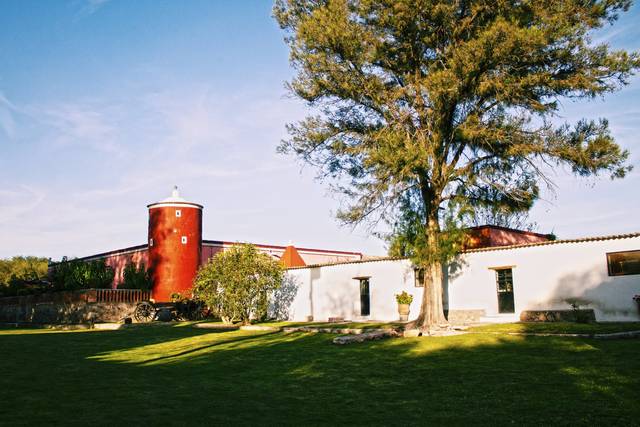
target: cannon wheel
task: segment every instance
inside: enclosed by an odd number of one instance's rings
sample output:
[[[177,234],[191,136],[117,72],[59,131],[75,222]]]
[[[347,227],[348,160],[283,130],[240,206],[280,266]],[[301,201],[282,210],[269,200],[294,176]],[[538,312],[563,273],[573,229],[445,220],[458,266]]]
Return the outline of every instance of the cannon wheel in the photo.
[[[153,304],[147,301],[144,301],[137,304],[134,314],[134,318],[139,322],[151,322],[154,318],[156,313],[156,309]]]

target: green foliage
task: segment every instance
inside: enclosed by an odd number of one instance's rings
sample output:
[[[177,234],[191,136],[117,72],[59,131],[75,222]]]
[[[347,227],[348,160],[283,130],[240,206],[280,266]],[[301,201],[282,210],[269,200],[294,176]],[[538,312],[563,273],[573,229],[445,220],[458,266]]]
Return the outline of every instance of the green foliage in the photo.
[[[279,149],[319,168],[323,177],[338,178],[336,189],[344,192],[350,205],[338,215],[345,222],[358,223],[375,216],[395,222],[404,209],[410,208],[415,217],[421,218],[426,230],[428,220],[438,233],[444,213],[457,218],[461,224],[488,209],[501,215],[527,211],[539,196],[539,181],[547,182],[542,165],[566,165],[579,176],[607,173],[612,177],[623,177],[630,169],[627,152],[614,143],[606,121],[580,121],[574,126],[551,123],[562,97],[591,98],[621,88],[640,64],[639,54],[610,50],[606,44],[592,44],[589,32],[615,21],[619,13],[628,10],[629,1],[559,2],[466,1],[352,0],[277,0],[273,13],[287,35],[292,64],[299,72],[290,85],[291,92],[322,113],[289,126],[290,137]],[[405,204],[408,195],[416,201]]]
[[[247,244],[239,244],[226,251],[219,253],[200,269],[194,282],[194,297],[203,301],[225,321],[233,321],[238,320],[247,324],[251,318],[263,319],[267,315],[268,302],[270,294],[281,286],[284,276],[284,271],[280,263],[269,256],[258,251],[255,246]]]
[[[397,294],[395,295],[397,303],[400,304],[411,304],[413,300],[413,296],[409,294],[405,291],[401,292],[403,293]]]
[[[0,296],[6,296],[21,295],[40,292],[46,290],[49,285],[46,281],[48,272],[48,258],[29,256],[16,256],[9,259],[0,259]]]
[[[135,263],[129,262],[125,267],[123,271],[123,282],[118,285],[118,289],[133,289],[150,290],[152,287],[152,280],[150,272],[146,267],[145,263],[141,263],[137,266]]]
[[[439,265],[461,249],[463,238],[458,231],[486,214],[509,217],[528,211],[539,197],[541,184],[552,186],[546,171],[565,166],[577,176],[604,175],[621,179],[631,170],[628,152],[615,143],[605,119],[579,121],[573,125],[556,122],[561,99],[593,98],[620,89],[640,66],[640,54],[611,50],[607,44],[593,42],[591,32],[613,23],[632,3],[626,0],[563,1],[461,0],[276,0],[274,16],[285,31],[292,65],[298,72],[288,86],[294,96],[305,101],[318,113],[288,127],[290,136],[278,149],[318,168],[319,177],[334,180],[334,189],[345,195],[345,208],[338,213],[339,219],[350,224],[387,222],[400,237],[399,250],[412,253],[417,264],[430,267],[430,282],[439,287]],[[442,292],[435,290],[431,296],[438,299]]]
[[[99,289],[105,289],[110,288],[114,277],[114,270],[106,264],[104,259],[89,261],[84,261],[76,259],[69,260],[64,256],[62,261],[52,266],[52,271],[51,278],[53,285],[56,290],[69,290],[88,289],[92,288]]]

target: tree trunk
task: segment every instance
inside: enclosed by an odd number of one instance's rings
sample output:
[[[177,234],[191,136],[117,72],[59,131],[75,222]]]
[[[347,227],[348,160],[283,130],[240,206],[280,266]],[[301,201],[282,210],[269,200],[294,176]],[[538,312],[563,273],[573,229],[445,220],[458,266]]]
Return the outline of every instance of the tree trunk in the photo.
[[[436,213],[435,218],[431,218],[428,222],[427,227],[427,240],[429,247],[428,253],[430,254],[427,264],[424,266],[425,270],[423,287],[423,295],[420,312],[417,319],[409,324],[411,328],[417,328],[423,331],[427,331],[438,328],[441,325],[447,325],[448,322],[444,314],[443,298],[442,265],[439,254],[439,226]]]

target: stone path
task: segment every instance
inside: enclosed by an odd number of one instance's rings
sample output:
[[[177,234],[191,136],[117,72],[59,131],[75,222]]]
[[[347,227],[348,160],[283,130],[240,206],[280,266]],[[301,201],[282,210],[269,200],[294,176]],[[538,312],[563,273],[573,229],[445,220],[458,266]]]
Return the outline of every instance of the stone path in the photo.
[[[377,330],[356,334],[344,335],[334,338],[332,342],[338,345],[342,345],[354,343],[360,343],[366,341],[384,339],[382,338],[398,337],[402,334],[394,330]]]

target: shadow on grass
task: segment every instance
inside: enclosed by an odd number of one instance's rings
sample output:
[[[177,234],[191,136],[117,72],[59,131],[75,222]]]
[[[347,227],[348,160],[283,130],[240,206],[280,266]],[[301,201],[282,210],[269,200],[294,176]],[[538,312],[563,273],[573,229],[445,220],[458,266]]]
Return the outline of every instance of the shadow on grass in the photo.
[[[519,322],[513,323],[496,324],[477,326],[468,329],[473,332],[494,333],[513,333],[544,334],[585,334],[589,335],[598,334],[605,334],[630,331],[636,331],[640,330],[640,322],[611,322],[587,323],[565,322]]]
[[[331,345],[334,335],[237,331],[223,332],[185,328],[156,328],[152,330],[0,336],[0,352],[6,371],[1,380],[0,397],[5,404],[0,411],[3,421],[96,423],[205,424],[420,424],[431,423],[478,424],[635,424],[638,417],[637,392],[640,388],[640,362],[638,358],[639,340],[602,342],[583,339],[526,337],[480,334],[438,338],[393,339],[348,346]],[[77,401],[82,401],[82,411],[78,410]]]

